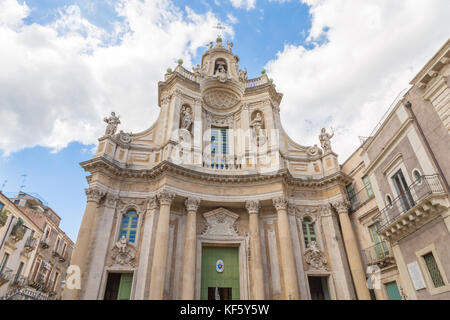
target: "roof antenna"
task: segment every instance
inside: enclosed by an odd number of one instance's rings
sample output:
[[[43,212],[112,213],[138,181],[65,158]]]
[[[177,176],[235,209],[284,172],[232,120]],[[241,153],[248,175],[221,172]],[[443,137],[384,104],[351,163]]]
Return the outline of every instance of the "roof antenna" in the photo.
[[[4,180],[4,181],[0,190],[0,192],[2,192],[8,181],[9,180]]]
[[[20,187],[19,192],[20,193],[25,187],[25,183],[27,175],[28,174],[22,174],[21,177],[23,177],[22,184]]]

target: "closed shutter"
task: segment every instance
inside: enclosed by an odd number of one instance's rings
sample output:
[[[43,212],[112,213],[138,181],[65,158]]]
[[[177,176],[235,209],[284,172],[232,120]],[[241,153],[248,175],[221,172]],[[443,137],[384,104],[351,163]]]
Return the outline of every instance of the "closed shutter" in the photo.
[[[133,274],[131,273],[125,273],[121,275],[121,276],[117,300],[129,300],[130,298],[132,283],[133,278]]]
[[[395,281],[393,282],[387,283],[386,286],[385,284],[389,299],[390,300],[401,300],[401,296],[398,289],[397,284]]]

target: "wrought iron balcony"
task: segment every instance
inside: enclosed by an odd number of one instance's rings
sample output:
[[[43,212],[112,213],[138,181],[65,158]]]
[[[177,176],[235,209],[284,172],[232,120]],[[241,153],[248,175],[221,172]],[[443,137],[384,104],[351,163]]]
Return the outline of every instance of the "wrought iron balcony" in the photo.
[[[45,249],[49,247],[49,238],[43,238],[40,242],[41,247],[44,249]]]
[[[24,223],[19,221],[21,221],[19,218],[19,220],[14,226],[11,232],[11,237],[14,242],[17,242],[23,239],[24,236],[27,228],[22,224]]]
[[[37,240],[31,236],[29,236],[24,247],[24,249],[26,252],[30,252],[34,250],[36,248],[37,244]]]
[[[16,274],[11,282],[11,286],[14,287],[24,287],[28,284],[27,281],[28,279],[25,277],[19,274]]]
[[[376,265],[381,268],[382,268],[394,263],[394,259],[390,251],[390,244],[384,240],[366,249],[362,250],[363,256],[364,261],[367,266]]]
[[[0,286],[9,281],[10,281],[12,274],[13,270],[12,270],[9,268],[4,267],[4,268],[0,270]]]
[[[397,239],[412,230],[415,230],[437,215],[449,206],[447,195],[440,181],[440,176],[436,174],[434,175],[424,175],[420,177],[409,186],[406,191],[402,193],[384,208],[380,212],[376,218],[380,223],[380,227],[379,233],[388,238]]]

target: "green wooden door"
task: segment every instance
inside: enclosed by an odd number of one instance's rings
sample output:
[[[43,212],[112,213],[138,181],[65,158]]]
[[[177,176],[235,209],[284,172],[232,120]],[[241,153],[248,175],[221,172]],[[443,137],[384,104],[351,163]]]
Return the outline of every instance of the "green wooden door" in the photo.
[[[232,300],[240,300],[239,267],[238,247],[203,247],[202,252],[201,279],[201,300],[208,300],[208,288],[215,288],[217,283],[219,288],[231,288]],[[223,272],[218,272],[216,269],[216,262],[222,259],[224,263]]]
[[[390,300],[401,300],[401,296],[397,286],[397,284],[394,280],[393,282],[387,283],[385,284],[389,299]]]
[[[133,274],[131,273],[124,273],[122,274],[121,275],[119,289],[118,293],[117,300],[129,300],[130,298],[132,283],[133,278]]]

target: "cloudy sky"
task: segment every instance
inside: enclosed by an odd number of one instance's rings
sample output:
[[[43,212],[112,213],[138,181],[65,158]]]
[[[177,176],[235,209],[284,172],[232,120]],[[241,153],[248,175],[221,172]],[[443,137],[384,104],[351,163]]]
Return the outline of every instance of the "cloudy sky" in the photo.
[[[239,55],[241,68],[246,67],[250,78],[259,76],[264,67],[284,96],[281,106],[281,117],[285,129],[294,140],[303,145],[319,144],[318,135],[321,127],[334,128],[333,147],[343,162],[359,144],[358,136],[367,136],[396,97],[421,68],[448,39],[450,27],[450,0],[215,0],[211,1],[161,0],[0,0],[0,186],[7,180],[3,191],[16,192],[22,183],[22,174],[27,174],[24,191],[40,193],[63,218],[62,227],[75,241],[85,204],[84,189],[87,185],[84,172],[77,164],[91,157],[99,136],[104,132],[103,117],[113,110],[121,116],[121,130],[139,132],[149,127],[157,117],[157,81],[162,80],[166,69],[175,66],[177,58],[182,58],[187,68],[198,63],[207,43],[216,38],[218,30],[213,27],[219,23],[225,26],[224,37],[234,42],[233,51]]]

